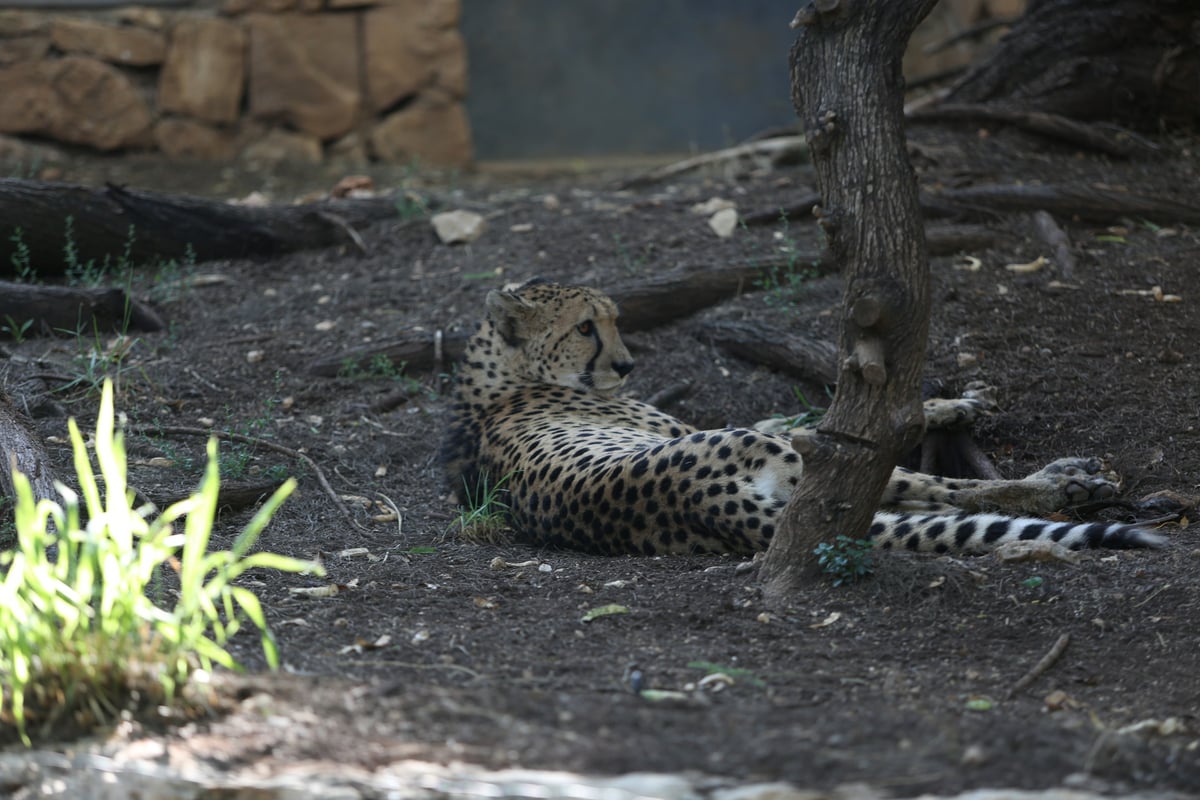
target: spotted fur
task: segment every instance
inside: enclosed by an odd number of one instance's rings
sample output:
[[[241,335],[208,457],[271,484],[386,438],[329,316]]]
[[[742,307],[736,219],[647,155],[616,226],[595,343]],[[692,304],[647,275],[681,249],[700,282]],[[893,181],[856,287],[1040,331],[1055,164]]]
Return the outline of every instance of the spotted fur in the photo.
[[[448,478],[460,495],[474,496],[482,482],[503,483],[513,527],[530,543],[609,554],[719,552],[750,553],[767,547],[780,513],[801,476],[802,462],[786,436],[745,429],[697,430],[647,404],[617,395],[634,363],[618,332],[616,303],[597,290],[535,281],[488,294],[485,319],[468,345],[458,381],[456,402],[445,450]],[[941,552],[978,552],[1015,539],[1045,539],[1073,548],[1156,546],[1159,537],[1135,527],[1103,523],[1057,523],[1035,518],[1014,518],[990,512],[1046,513],[1074,502],[1111,495],[1116,488],[1093,459],[1063,459],[1024,479],[1008,481],[950,480],[899,469],[894,473],[869,535],[877,546]]]

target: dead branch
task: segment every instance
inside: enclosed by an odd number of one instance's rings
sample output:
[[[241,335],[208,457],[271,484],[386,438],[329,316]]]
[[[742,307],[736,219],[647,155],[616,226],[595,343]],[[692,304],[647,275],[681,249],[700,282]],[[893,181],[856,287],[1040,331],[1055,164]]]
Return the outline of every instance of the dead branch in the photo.
[[[807,145],[804,136],[791,135],[762,139],[699,155],[668,164],[622,182],[618,188],[626,189],[652,185],[687,173],[703,167],[747,160],[758,160],[767,162],[771,166],[800,162],[807,157]]]
[[[981,212],[1028,212],[1043,210],[1060,217],[1106,222],[1122,216],[1139,217],[1162,224],[1183,223],[1200,225],[1200,206],[1134,191],[1094,185],[1066,185],[1062,184],[1026,185],[989,184],[978,186],[927,192],[922,197],[922,208],[963,215],[977,214]]]
[[[1070,642],[1071,637],[1068,632],[1059,637],[1049,651],[1024,676],[1015,683],[1008,693],[1010,698],[1030,685],[1053,666],[1062,656]]]
[[[361,248],[354,228],[396,216],[395,200],[390,196],[365,199],[335,199],[296,205],[242,206],[214,200],[135,190],[112,185],[99,188],[14,179],[0,179],[0,218],[5,221],[0,237],[0,269],[9,270],[18,241],[24,249],[22,256],[44,277],[65,271],[64,247],[69,238],[78,261],[100,263],[119,257],[135,263],[150,263],[159,259],[212,259],[272,255],[348,242]]]
[[[728,298],[758,290],[755,284],[765,269],[785,267],[796,263],[813,265],[818,276],[829,274],[834,264],[826,251],[797,251],[784,258],[774,255],[740,265],[702,265],[680,268],[610,292],[622,310],[621,329],[627,332],[649,330],[696,313]],[[469,333],[465,331],[450,332],[414,330],[392,341],[358,347],[311,361],[306,369],[311,375],[333,377],[366,364],[382,355],[399,368],[426,371],[446,362],[454,362],[462,355]],[[998,233],[977,225],[942,225],[929,227],[927,234],[928,249],[931,255],[948,255],[960,252],[987,249],[995,243]],[[440,351],[437,339],[439,332],[442,336]]]
[[[320,486],[343,517],[352,525],[360,527],[338,494],[333,490],[324,473],[314,459],[304,453],[264,439],[227,431],[186,426],[155,426],[134,428],[129,431],[134,434],[149,437],[153,436],[176,435],[198,436],[206,438],[213,437],[223,440],[234,441],[261,447],[277,452],[302,462],[312,470]]]
[[[219,488],[217,500],[217,509],[223,511],[235,511],[258,505],[277,490],[283,483],[282,479],[270,481],[241,484],[222,483]],[[164,509],[177,502],[187,499],[192,493],[165,494],[160,496],[147,498],[158,508]]]
[[[308,365],[307,370],[310,374],[326,377],[336,377],[350,369],[360,368],[380,356],[385,357],[398,368],[410,370],[427,370],[434,367],[438,356],[438,331],[414,330],[393,341],[355,348],[315,360]],[[442,334],[440,347],[444,359],[453,362],[463,354],[469,334],[466,330]]]
[[[1040,210],[1034,213],[1033,218],[1035,230],[1038,236],[1045,244],[1051,248],[1054,262],[1059,268],[1060,277],[1066,280],[1071,279],[1075,269],[1076,261],[1070,247],[1070,240],[1065,232],[1048,212]]]
[[[113,289],[39,285],[0,281],[0,327],[10,329],[2,332],[11,337],[63,333],[73,335],[98,329],[106,332],[149,331],[163,330],[166,326],[162,318],[148,305],[126,294],[125,290]]]
[[[667,386],[651,395],[645,402],[659,409],[665,409],[692,393],[694,387],[691,382],[685,381]]]
[[[1025,110],[990,104],[948,103],[928,106],[908,114],[910,122],[966,121],[970,122],[985,121],[1009,124],[1030,132],[1120,158],[1157,154],[1161,149],[1152,142],[1132,132],[1114,125],[1096,125],[1080,122],[1054,113]]]
[[[795,378],[823,385],[833,385],[837,377],[837,349],[835,343],[794,331],[783,332],[748,321],[723,321],[705,323],[703,334],[710,342],[732,356],[773,369]]]
[[[938,41],[927,44],[922,49],[925,54],[937,54],[960,42],[981,37],[997,28],[1010,26],[1018,18],[1014,16],[1003,16],[985,19],[952,34]]]

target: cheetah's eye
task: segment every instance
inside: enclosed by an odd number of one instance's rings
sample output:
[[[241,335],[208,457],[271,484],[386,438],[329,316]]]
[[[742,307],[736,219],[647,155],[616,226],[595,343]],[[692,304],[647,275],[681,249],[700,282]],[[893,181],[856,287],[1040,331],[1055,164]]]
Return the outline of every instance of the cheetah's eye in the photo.
[[[594,333],[594,324],[590,319],[576,325],[576,329],[581,335],[590,336]]]

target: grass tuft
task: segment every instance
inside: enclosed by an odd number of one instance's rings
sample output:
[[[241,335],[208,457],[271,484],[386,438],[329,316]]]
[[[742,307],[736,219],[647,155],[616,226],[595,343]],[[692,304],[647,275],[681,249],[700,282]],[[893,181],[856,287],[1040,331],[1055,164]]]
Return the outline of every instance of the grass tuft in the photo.
[[[512,473],[505,476],[493,484],[488,474],[483,472],[473,490],[464,480],[465,505],[460,507],[459,512],[451,527],[457,526],[458,537],[477,544],[504,544],[512,542],[512,532],[508,522],[507,491],[504,487]]]
[[[219,485],[217,442],[210,439],[205,474],[197,492],[156,515],[152,507],[135,508],[127,483],[124,436],[114,423],[113,386],[105,381],[94,440],[97,474],[77,423],[69,421],[79,493],[58,483],[62,503],[34,498],[28,478],[14,471],[16,548],[0,554],[0,684],[0,722],[14,726],[25,745],[31,744],[30,727],[47,736],[66,727],[76,732],[111,723],[126,709],[172,703],[190,679],[199,679],[217,666],[240,669],[226,644],[248,622],[257,629],[268,666],[278,666],[278,652],[257,595],[235,582],[252,568],[319,573],[321,568],[309,562],[264,552],[250,552],[271,517],[295,487],[288,480],[259,510],[227,551],[209,551]],[[174,605],[162,601],[170,593]]]

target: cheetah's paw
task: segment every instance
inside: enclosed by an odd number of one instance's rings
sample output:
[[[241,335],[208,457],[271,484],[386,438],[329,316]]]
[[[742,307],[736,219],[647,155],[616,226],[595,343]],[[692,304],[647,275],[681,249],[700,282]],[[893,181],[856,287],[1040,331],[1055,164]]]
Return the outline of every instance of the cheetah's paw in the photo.
[[[994,397],[995,389],[982,383],[975,383],[970,385],[960,398],[947,399],[936,398],[925,401],[924,408],[927,430],[943,430],[969,427],[980,417],[990,414],[998,407]]]
[[[1056,493],[1064,505],[1076,505],[1084,502],[1109,499],[1117,495],[1120,490],[1120,479],[1115,473],[1105,470],[1102,462],[1095,458],[1063,458],[1055,461],[1027,477],[1025,481],[1039,483]]]

